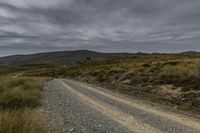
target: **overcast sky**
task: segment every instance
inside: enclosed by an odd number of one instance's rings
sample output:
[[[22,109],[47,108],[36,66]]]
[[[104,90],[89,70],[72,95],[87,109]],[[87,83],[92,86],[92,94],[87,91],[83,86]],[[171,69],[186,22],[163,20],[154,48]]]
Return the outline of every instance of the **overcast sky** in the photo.
[[[193,50],[200,51],[200,0],[0,0],[0,56],[14,54],[34,53],[38,52],[60,50],[69,50],[86,49],[107,52],[169,52],[188,51]]]

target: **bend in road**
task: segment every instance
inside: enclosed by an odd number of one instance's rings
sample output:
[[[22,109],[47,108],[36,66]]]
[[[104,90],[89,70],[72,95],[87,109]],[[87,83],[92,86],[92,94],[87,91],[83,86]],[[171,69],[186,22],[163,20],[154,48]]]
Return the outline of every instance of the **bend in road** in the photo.
[[[82,132],[89,133],[95,132],[99,133],[103,132],[124,133],[128,132],[141,133],[160,133],[164,132],[169,133],[200,133],[200,127],[199,122],[191,119],[184,116],[170,113],[164,112],[134,101],[127,98],[121,97],[90,86],[77,81],[62,79],[57,79],[50,82],[45,89],[45,93],[43,101],[44,109],[44,113],[57,114],[51,119],[56,119],[61,118],[52,122],[57,122],[61,125],[58,129],[53,131],[64,132]],[[51,94],[52,98],[49,98]],[[62,131],[59,129],[62,128]],[[64,121],[68,121],[67,123]],[[59,104],[59,106],[56,105]]]

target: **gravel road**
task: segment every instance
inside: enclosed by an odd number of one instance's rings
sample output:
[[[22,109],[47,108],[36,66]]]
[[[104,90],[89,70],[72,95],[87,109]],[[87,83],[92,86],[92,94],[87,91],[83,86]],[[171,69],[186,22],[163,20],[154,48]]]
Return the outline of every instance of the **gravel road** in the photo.
[[[64,79],[56,79],[51,81],[46,85],[44,93],[44,97],[42,100],[42,105],[40,109],[39,109],[42,115],[47,122],[47,126],[50,133],[69,133],[71,132],[76,133],[200,133],[200,122],[187,117],[182,115],[172,113],[159,110],[154,108],[149,105],[132,100],[120,95],[105,91],[105,90],[99,87],[96,87],[76,81]]]

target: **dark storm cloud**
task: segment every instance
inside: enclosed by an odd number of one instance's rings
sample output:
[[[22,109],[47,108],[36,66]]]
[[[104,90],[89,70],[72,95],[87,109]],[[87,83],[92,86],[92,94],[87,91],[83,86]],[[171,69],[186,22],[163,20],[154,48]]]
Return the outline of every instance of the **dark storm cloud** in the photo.
[[[173,52],[191,50],[200,50],[200,25],[199,27],[200,19],[200,0],[41,0],[36,0],[32,1],[28,0],[0,0],[0,55],[5,55],[2,51],[9,51],[6,55],[18,53],[36,52],[41,51],[63,50],[86,49],[110,52],[124,51],[133,52],[141,51],[146,52]]]

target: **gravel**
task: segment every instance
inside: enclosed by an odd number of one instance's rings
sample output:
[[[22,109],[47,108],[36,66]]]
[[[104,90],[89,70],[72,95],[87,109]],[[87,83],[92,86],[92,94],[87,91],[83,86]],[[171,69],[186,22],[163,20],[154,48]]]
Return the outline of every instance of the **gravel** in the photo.
[[[130,133],[130,131],[116,122],[114,120],[110,119],[96,110],[92,108],[78,98],[74,96],[63,87],[58,80],[53,80],[48,83],[45,88],[44,93],[44,97],[42,100],[42,105],[40,109],[39,110],[44,118],[47,124],[48,129],[50,133]]]
[[[120,122],[115,118],[111,115],[106,115],[86,101],[81,97],[82,95],[88,98],[93,101],[98,101],[97,103],[110,107],[112,107],[107,110],[113,110],[117,112],[121,112],[127,116],[133,117],[137,121],[133,121],[140,124],[137,125],[145,126],[142,128],[146,128],[145,125],[157,130],[156,133],[162,132],[169,133],[200,133],[200,127],[195,128],[186,124],[179,122],[174,119],[171,119],[167,117],[158,115],[154,113],[149,112],[148,109],[143,109],[132,106],[129,105],[114,99],[95,90],[94,91],[89,88],[92,88],[84,84],[76,81],[63,79],[55,79],[47,84],[44,91],[44,96],[42,100],[42,105],[39,111],[40,111],[46,122],[50,133],[112,133],[129,133],[133,132],[144,133],[152,133],[142,129],[141,131],[135,130],[131,130],[128,125],[131,122],[127,120],[127,125],[120,124]],[[77,95],[68,89],[62,83],[66,84],[75,91],[81,94],[81,96]],[[186,118],[182,120],[187,120]],[[194,124],[198,124],[198,122]]]
[[[82,84],[79,82],[71,80],[62,80],[69,85],[74,89],[75,89],[88,96],[89,97],[91,97],[96,100],[101,101],[115,108],[133,116],[143,123],[146,123],[164,132],[171,133],[200,133],[200,130],[193,129],[192,127],[186,126],[182,124],[176,122],[167,118],[164,118],[159,116],[145,111],[137,108],[132,107],[123,103],[121,103],[110,98],[106,96],[102,95],[101,96],[98,92],[92,91],[88,91],[87,86]]]

